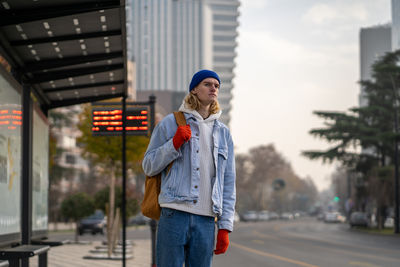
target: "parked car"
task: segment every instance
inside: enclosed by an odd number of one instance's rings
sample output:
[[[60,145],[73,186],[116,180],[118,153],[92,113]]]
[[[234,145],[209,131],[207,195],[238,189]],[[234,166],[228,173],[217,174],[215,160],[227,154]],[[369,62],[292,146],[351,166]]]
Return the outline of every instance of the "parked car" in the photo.
[[[269,211],[265,210],[263,210],[259,212],[258,215],[258,219],[261,221],[266,221],[270,220],[270,215]]]
[[[384,227],[386,228],[390,228],[394,227],[394,218],[390,217],[386,218],[386,219],[384,223]]]
[[[234,222],[239,222],[240,221],[240,217],[238,213],[236,211],[234,214]]]
[[[78,231],[79,235],[83,235],[85,232],[89,232],[93,234],[94,235],[98,233],[103,234],[105,233],[106,229],[106,217],[102,211],[100,210],[96,210],[95,213],[87,217],[80,220],[78,224]]]
[[[271,220],[275,220],[279,219],[279,215],[275,212],[271,211],[269,214],[269,219]]]
[[[241,219],[243,220],[241,221],[248,222],[253,222],[258,220],[258,213],[255,211],[247,211],[243,213]]]
[[[128,225],[145,225],[150,223],[151,219],[147,217],[140,213],[135,216],[131,217],[128,222]]]
[[[358,226],[362,226],[367,227],[369,224],[369,220],[367,214],[364,212],[352,212],[350,216],[350,218],[349,223],[351,227]]]
[[[285,220],[293,220],[294,218],[293,214],[288,212],[285,212],[281,214],[280,219]]]
[[[340,223],[345,221],[344,215],[343,217],[339,212],[326,212],[324,216],[324,222],[327,223]]]

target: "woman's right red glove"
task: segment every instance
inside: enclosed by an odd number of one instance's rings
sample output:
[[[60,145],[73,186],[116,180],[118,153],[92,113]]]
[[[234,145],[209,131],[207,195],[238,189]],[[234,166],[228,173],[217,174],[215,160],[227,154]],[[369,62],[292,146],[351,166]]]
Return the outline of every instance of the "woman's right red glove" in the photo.
[[[191,129],[189,125],[188,124],[184,126],[178,126],[177,130],[173,138],[173,144],[176,150],[178,150],[183,144],[185,142],[189,141],[189,140],[191,137]]]

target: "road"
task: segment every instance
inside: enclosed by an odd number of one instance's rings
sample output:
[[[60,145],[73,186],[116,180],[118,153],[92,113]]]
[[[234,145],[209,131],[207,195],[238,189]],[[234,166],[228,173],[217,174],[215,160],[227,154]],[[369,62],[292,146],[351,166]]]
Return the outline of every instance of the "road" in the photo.
[[[347,224],[326,224],[313,218],[303,218],[298,220],[249,223],[239,223],[231,237],[231,243],[228,253],[214,258],[214,266],[223,267],[234,266],[257,267],[263,266],[282,267],[302,266],[307,267],[338,267],[352,266],[375,267],[381,266],[386,267],[400,267],[400,237],[376,235],[349,229]]]
[[[350,229],[347,224],[326,224],[313,218],[302,218],[297,220],[287,221],[279,221],[248,223],[241,222],[236,224],[235,230],[230,236],[231,243],[228,252],[223,255],[214,256],[214,267],[230,267],[234,266],[249,267],[269,266],[274,267],[291,267],[295,266],[312,267],[379,267],[400,267],[400,236],[387,236],[372,234]],[[129,239],[141,239],[150,238],[150,232],[147,226],[137,228],[130,228],[127,235]],[[56,234],[51,236],[52,239],[72,239],[72,234]],[[80,240],[102,240],[106,237],[99,236],[83,235]]]

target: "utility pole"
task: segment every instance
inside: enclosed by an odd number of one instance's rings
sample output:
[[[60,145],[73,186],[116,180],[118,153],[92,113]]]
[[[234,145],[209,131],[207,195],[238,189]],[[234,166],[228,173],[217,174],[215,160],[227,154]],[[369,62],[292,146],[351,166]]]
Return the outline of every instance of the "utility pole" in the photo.
[[[395,202],[394,223],[395,229],[394,230],[396,234],[400,233],[399,224],[399,168],[398,163],[399,165],[398,154],[398,136],[399,132],[398,125],[398,109],[399,105],[397,97],[395,100],[395,135],[396,133],[395,140],[395,153],[394,157],[395,165],[395,179],[394,184],[395,198]]]
[[[395,205],[394,218],[394,231],[395,235],[400,233],[399,224],[399,170],[398,163],[399,165],[398,152],[398,136],[399,132],[398,125],[398,118],[399,100],[397,96],[397,88],[394,79],[392,75],[390,75],[392,83],[394,100],[395,101],[394,106],[394,113],[395,119],[394,123],[395,141],[395,148],[394,163],[395,167],[394,188]]]

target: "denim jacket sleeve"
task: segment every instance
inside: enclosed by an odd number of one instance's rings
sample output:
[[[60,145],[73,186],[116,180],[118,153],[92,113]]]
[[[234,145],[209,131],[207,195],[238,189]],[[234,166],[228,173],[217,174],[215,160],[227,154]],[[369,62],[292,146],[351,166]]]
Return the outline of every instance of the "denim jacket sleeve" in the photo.
[[[176,127],[175,119],[171,120],[171,116],[167,116],[156,126],[153,132],[146,152],[142,163],[142,167],[144,172],[147,176],[153,176],[163,171],[167,167],[169,163],[176,159],[179,155],[181,153],[174,148],[172,138],[175,132],[177,125]]]
[[[236,172],[235,165],[234,148],[232,138],[230,135],[228,145],[228,155],[227,162],[224,175],[223,187],[223,191],[222,195],[223,199],[222,206],[222,213],[220,217],[219,215],[218,222],[218,229],[225,229],[229,231],[233,231],[233,222],[235,210],[236,194]]]

